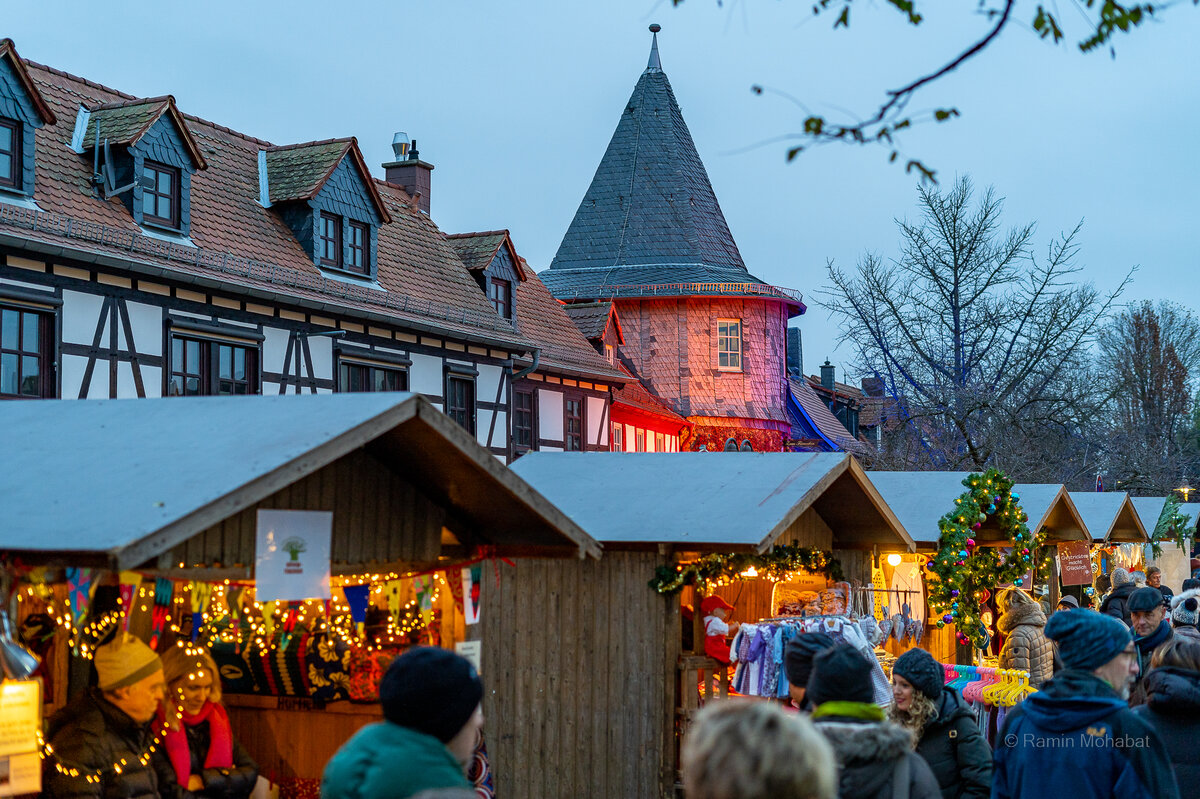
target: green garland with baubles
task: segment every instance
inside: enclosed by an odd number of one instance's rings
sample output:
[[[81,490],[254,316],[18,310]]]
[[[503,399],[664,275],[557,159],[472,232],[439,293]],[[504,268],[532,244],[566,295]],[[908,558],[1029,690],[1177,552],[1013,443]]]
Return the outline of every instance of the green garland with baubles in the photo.
[[[1048,552],[1038,552],[1044,541],[1043,533],[1032,534],[1026,524],[1028,517],[1019,504],[1020,496],[1013,489],[1013,481],[997,469],[991,468],[981,474],[970,474],[962,483],[968,490],[955,500],[955,508],[939,520],[938,552],[927,564],[927,569],[939,578],[929,584],[930,607],[941,616],[936,622],[938,628],[955,623],[959,644],[985,648],[990,634],[981,617],[980,602],[999,585],[1007,583],[1022,586],[1024,576],[1033,566],[1035,557],[1043,561]],[[988,519],[992,519],[1012,546],[1006,555],[997,548],[978,546],[974,536]]]
[[[654,579],[649,581],[650,587],[662,594],[675,594],[687,586],[699,583],[704,585],[727,584],[736,579],[748,579],[742,574],[753,566],[758,576],[775,581],[784,580],[802,571],[822,574],[832,581],[842,581],[843,574],[840,562],[823,551],[797,545],[778,545],[765,553],[709,554],[691,563],[657,567]]]
[[[1181,504],[1177,496],[1172,495],[1167,498],[1151,536],[1152,556],[1157,559],[1162,556],[1161,542],[1168,541],[1175,543],[1183,552],[1189,552],[1191,547],[1188,534],[1190,515],[1181,512],[1180,508]]]

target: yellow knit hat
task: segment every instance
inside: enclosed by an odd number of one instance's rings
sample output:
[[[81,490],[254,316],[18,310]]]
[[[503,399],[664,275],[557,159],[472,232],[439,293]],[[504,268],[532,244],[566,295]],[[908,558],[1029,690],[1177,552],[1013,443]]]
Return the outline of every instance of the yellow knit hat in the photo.
[[[157,654],[138,638],[127,632],[121,632],[110,642],[100,647],[95,651],[94,662],[99,678],[99,688],[106,693],[135,683],[162,669],[162,664]]]

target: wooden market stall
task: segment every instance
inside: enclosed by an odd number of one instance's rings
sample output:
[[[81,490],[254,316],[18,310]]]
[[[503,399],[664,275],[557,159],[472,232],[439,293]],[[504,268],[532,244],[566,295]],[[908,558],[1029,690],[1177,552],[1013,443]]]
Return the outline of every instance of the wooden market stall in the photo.
[[[1070,492],[1070,497],[1089,531],[1094,546],[1129,543],[1145,543],[1149,541],[1147,530],[1136,510],[1133,502],[1126,492]]]
[[[99,569],[98,583],[134,575],[141,586],[129,601],[131,631],[147,631],[155,624],[153,606],[167,592],[168,625],[186,635],[192,622],[188,598],[255,590],[256,512],[264,508],[332,512],[331,565],[334,598],[330,606],[278,608],[229,598],[227,612],[236,631],[239,617],[251,617],[252,632],[235,640],[248,672],[270,664],[289,644],[282,626],[313,618],[311,647],[320,635],[346,659],[359,648],[392,656],[390,644],[420,641],[449,647],[465,639],[478,640],[485,630],[464,623],[462,606],[445,590],[426,596],[416,623],[399,634],[384,589],[408,601],[415,589],[408,575],[435,575],[443,588],[455,565],[504,557],[598,558],[597,543],[424,398],[406,393],[382,393],[6,403],[5,447],[0,450],[0,467],[6,475],[6,520],[0,531],[0,556],[20,575],[52,581],[62,602],[62,567]],[[229,679],[247,677],[219,660],[235,733],[273,781],[306,780],[311,790],[329,757],[359,726],[380,719],[378,702],[350,703],[333,678],[319,699],[317,677],[306,676],[303,650],[298,669],[278,690],[264,690],[260,680],[252,695],[236,695]],[[386,641],[364,639],[349,622],[334,642],[332,613],[349,610],[342,586],[370,586],[370,601],[385,618]],[[499,677],[505,664],[485,655],[481,670],[490,694],[510,691]],[[49,711],[63,704],[67,692],[61,682],[48,698]],[[17,593],[27,607],[38,602],[32,583]],[[60,645],[50,657],[61,665],[68,647]],[[268,640],[251,655],[250,638]],[[204,611],[205,628],[220,613]],[[72,626],[62,604],[55,613]]]
[[[510,775],[515,796],[670,797],[675,789],[678,737],[697,683],[684,677],[691,670],[717,662],[682,652],[681,596],[660,594],[648,585],[660,566],[670,568],[708,553],[764,553],[783,543],[834,553],[848,573],[869,576],[870,550],[909,551],[913,545],[855,460],[846,454],[770,453],[589,454],[532,452],[515,463],[513,469],[605,547],[599,562],[538,562],[518,560],[514,569],[502,569],[499,585],[485,581],[485,640],[511,642],[498,656],[517,673],[519,688],[510,695],[490,697],[484,705],[489,716],[525,721],[505,724],[506,735],[490,749],[497,771]],[[771,583],[750,578],[738,603],[737,618],[753,621],[757,615],[770,615]]]

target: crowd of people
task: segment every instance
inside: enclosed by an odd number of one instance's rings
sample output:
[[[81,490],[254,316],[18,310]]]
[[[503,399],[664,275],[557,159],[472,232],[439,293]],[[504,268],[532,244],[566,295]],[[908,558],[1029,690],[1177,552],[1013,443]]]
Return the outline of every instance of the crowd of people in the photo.
[[[1020,587],[1007,589],[997,597],[997,628],[1004,637],[999,666],[1027,671],[1038,691],[1009,711],[991,747],[981,732],[978,720],[957,689],[946,684],[944,668],[928,652],[914,647],[898,657],[892,668],[893,703],[886,711],[872,700],[871,663],[860,651],[818,633],[801,635],[789,642],[782,658],[792,697],[788,705],[741,698],[711,703],[699,712],[682,750],[683,780],[687,799],[836,799],[1039,799],[1043,797],[1171,799],[1200,796],[1200,636],[1200,580],[1188,579],[1178,595],[1161,584],[1161,575],[1152,566],[1143,582],[1121,568],[1112,575],[1112,589],[1096,611],[1065,595],[1052,613]]]

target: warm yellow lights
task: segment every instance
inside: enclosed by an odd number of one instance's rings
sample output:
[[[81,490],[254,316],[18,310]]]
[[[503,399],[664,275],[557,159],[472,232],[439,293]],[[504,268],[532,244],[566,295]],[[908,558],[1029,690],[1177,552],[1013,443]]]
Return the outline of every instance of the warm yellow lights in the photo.
[[[888,564],[894,567],[899,565],[902,561],[902,555],[894,553],[888,555],[887,560]]]

